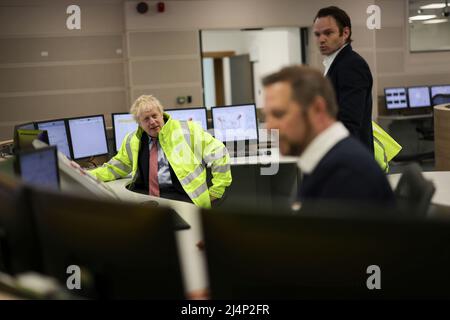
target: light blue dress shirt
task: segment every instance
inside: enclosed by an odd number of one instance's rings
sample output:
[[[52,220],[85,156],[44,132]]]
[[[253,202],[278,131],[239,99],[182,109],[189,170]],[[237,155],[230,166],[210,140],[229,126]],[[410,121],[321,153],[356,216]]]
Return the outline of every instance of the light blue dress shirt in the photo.
[[[171,179],[169,163],[157,139],[158,159],[158,179],[159,187],[162,188],[167,187],[172,185],[172,181]],[[149,135],[149,153],[154,142],[152,141],[154,141]]]

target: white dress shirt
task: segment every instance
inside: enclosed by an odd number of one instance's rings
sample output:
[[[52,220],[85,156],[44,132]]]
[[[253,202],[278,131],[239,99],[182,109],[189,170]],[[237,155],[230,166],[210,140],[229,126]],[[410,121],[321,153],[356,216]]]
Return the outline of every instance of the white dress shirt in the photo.
[[[349,132],[341,122],[337,121],[332,125],[312,140],[312,141],[306,148],[300,157],[298,161],[298,166],[301,170],[302,173],[309,174],[313,171],[324,156],[339,142],[349,136]]]
[[[328,72],[328,71],[334,60],[339,53],[347,44],[346,42],[341,48],[337,50],[333,53],[330,55],[325,57],[323,61],[323,65],[325,66],[324,77]]]

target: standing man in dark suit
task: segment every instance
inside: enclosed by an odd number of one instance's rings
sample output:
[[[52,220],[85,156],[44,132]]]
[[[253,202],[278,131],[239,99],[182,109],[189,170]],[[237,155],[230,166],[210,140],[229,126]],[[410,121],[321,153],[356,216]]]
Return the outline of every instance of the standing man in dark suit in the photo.
[[[298,199],[302,202],[312,200],[338,200],[376,203],[381,205],[391,203],[393,199],[393,193],[384,174],[372,155],[358,140],[353,137],[342,123],[336,120],[338,109],[333,88],[329,80],[316,70],[305,66],[291,66],[264,78],[265,96],[264,111],[266,118],[267,128],[279,130],[279,142],[281,154],[299,156],[298,164],[304,176],[299,189]]]
[[[373,153],[373,138],[371,117],[372,115],[372,89],[373,79],[368,65],[364,59],[357,53],[352,48],[351,44],[352,40],[351,21],[346,12],[339,8],[334,6],[330,6],[319,10],[314,20],[313,31],[321,54],[325,56],[323,63],[325,67],[324,74],[330,79],[336,93],[337,102],[339,107],[337,119],[342,122],[351,134],[358,139]]]

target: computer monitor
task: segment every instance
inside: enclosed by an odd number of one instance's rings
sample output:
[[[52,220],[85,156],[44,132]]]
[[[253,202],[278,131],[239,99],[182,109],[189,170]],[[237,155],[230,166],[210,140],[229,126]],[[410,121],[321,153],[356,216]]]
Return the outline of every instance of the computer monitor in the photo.
[[[37,130],[19,129],[15,131],[14,140],[14,152],[16,153],[20,151],[26,150],[30,150],[34,149],[32,142],[35,140],[39,140],[49,145],[49,139],[47,130]]]
[[[27,123],[19,124],[15,126],[14,131],[14,132],[19,129],[32,130],[36,129],[36,127],[34,122],[29,122]]]
[[[90,298],[111,299],[184,299],[184,293],[177,247],[171,216],[163,207],[151,208],[130,203],[98,200],[33,189],[32,202],[34,208],[37,231],[42,249],[45,273],[58,279],[65,285],[68,277],[67,270],[68,266],[78,266],[81,271],[81,290],[74,292]]]
[[[131,114],[127,113],[112,113],[112,123],[113,127],[114,137],[115,150],[118,152],[122,144],[123,140],[128,133],[135,131],[138,127],[138,125]]]
[[[450,85],[435,85],[430,87],[431,91],[431,98],[432,98],[438,94],[443,94],[450,95]]]
[[[59,189],[59,174],[57,152],[56,146],[51,146],[33,150],[22,151],[16,155],[16,163],[15,167],[17,173],[21,178],[24,183],[37,187],[42,187],[55,189]]]
[[[67,129],[66,123],[64,119],[58,119],[54,120],[51,120],[39,122],[36,123],[37,128],[41,130],[47,130],[49,138],[49,144],[57,146],[58,150],[64,154],[67,158],[72,158],[71,154],[70,145],[68,140]]]
[[[206,108],[204,107],[198,107],[197,108],[193,108],[171,109],[165,109],[165,112],[169,114],[173,119],[184,121],[193,121],[197,123],[205,130],[207,130],[207,115]]]
[[[237,105],[225,106],[211,107],[212,119],[212,123],[214,130],[214,136],[222,142],[239,141],[258,141],[258,127],[255,104],[248,104],[246,105]]]
[[[382,218],[355,218],[356,213],[360,215],[368,208],[361,209],[348,217],[332,217],[314,216],[314,212],[307,216],[244,214],[238,212],[217,212],[203,211],[201,215],[203,225],[205,249],[209,274],[211,299],[308,299],[327,298],[331,299],[364,298],[450,298],[448,272],[450,265],[450,251],[447,246],[450,241],[450,221],[437,221],[418,219]],[[378,266],[381,290],[373,289],[375,270]],[[368,282],[373,290],[369,290]]]
[[[73,152],[73,158],[75,160],[108,154],[108,148],[105,123],[103,114],[90,116],[80,117],[67,119],[69,131],[70,140]]]
[[[30,198],[29,188],[25,187],[17,177],[10,176],[0,172],[0,270],[9,274],[14,274],[23,273],[29,271],[35,271],[40,272],[42,269],[42,258],[35,231]]]
[[[404,87],[399,87],[397,88],[386,88],[384,89],[386,104],[386,108],[389,110],[401,109],[405,109],[408,108],[408,105],[406,93],[406,88]]]
[[[408,87],[408,95],[409,107],[412,108],[420,108],[431,107],[431,103],[430,90],[428,86],[420,86],[416,87]]]

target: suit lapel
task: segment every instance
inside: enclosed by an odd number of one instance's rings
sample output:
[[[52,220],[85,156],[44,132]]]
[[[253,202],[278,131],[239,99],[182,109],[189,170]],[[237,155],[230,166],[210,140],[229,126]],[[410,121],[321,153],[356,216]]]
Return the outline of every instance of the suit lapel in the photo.
[[[347,53],[352,51],[352,48],[350,44],[347,44],[338,54],[335,58],[328,71],[326,75],[327,77],[331,77],[335,68],[335,67],[337,64]]]

